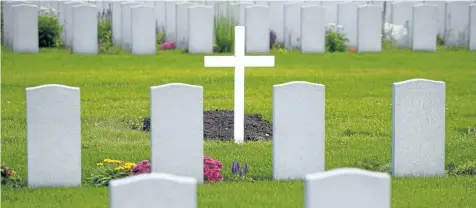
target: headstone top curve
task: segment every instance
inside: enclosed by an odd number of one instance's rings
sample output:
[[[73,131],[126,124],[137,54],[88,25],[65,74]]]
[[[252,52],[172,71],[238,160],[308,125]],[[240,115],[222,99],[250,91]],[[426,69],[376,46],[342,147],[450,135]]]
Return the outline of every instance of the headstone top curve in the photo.
[[[80,90],[80,88],[78,87],[73,87],[65,85],[57,84],[45,84],[47,85],[43,85],[32,87],[26,88],[27,91],[32,91],[44,89],[53,88],[60,88],[72,90]]]
[[[120,179],[112,180],[109,182],[109,186],[114,187],[121,186],[146,180],[166,180],[184,184],[196,184],[197,180],[193,178],[189,177],[185,177],[179,176],[163,173],[145,173],[147,174],[142,174],[125,178]]]
[[[200,89],[204,87],[198,85],[194,85],[183,83],[169,83],[167,84],[166,84],[158,86],[154,86],[150,87],[151,90],[165,88],[179,86],[183,87],[196,88],[200,88]]]
[[[391,177],[389,174],[381,172],[377,172],[356,168],[338,168],[340,169],[336,169],[318,173],[314,173],[306,175],[306,180],[313,180],[329,178],[335,176],[349,175],[362,176],[384,179],[390,179]]]

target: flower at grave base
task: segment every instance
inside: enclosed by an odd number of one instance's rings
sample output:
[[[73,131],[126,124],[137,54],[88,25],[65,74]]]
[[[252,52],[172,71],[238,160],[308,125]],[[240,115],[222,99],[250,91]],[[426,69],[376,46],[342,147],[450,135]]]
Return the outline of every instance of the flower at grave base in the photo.
[[[203,161],[204,162],[203,166],[204,170],[203,169],[204,175],[204,179],[205,181],[210,183],[213,182],[222,181],[223,179],[222,175],[221,174],[221,169],[223,168],[223,164],[219,161],[206,156],[204,156]]]
[[[176,43],[174,42],[165,42],[161,45],[161,49],[164,50],[166,50],[175,49],[176,45]]]
[[[131,175],[136,175],[146,173],[150,173],[151,171],[151,167],[148,161],[147,160],[143,160],[132,168]]]
[[[12,176],[16,177],[14,176],[16,176],[16,171],[12,171]]]
[[[97,166],[103,166],[103,163],[96,163]]]

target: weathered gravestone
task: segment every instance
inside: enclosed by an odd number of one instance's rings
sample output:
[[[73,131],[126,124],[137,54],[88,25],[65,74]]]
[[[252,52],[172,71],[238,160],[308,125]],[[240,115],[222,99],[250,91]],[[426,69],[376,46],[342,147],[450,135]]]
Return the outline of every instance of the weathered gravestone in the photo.
[[[196,208],[198,203],[197,198],[197,182],[194,178],[184,177],[161,173],[150,173],[113,180],[109,182],[109,198],[110,208],[129,208],[133,207],[148,208]]]
[[[27,130],[27,158],[28,174],[27,179],[29,185],[34,187],[49,186],[79,186],[81,183],[81,131],[80,108],[80,89],[75,87],[70,87],[62,85],[43,85],[26,89],[26,108]]]
[[[118,45],[122,44],[121,43],[122,38],[121,36],[122,32],[121,25],[122,25],[121,21],[122,21],[121,16],[122,2],[115,1],[117,2],[112,2],[112,38],[113,44]]]
[[[324,171],[325,163],[325,86],[321,84],[317,84],[305,82],[291,82],[273,86],[273,175],[275,180],[298,179],[303,179],[307,174]]]
[[[392,145],[392,149],[393,175],[398,177],[409,176],[441,176],[445,174],[445,167],[444,163],[445,159],[445,86],[444,82],[421,79],[413,79],[393,84],[392,124],[393,128]]]
[[[304,3],[300,2],[290,2],[292,3],[287,3],[283,5],[284,9],[284,47],[287,49],[295,49],[299,48],[300,44],[300,40],[301,36],[300,31],[301,20],[300,15],[300,10],[301,6],[305,5]]]
[[[203,87],[177,83],[173,83],[160,86],[152,87],[150,91],[151,121],[151,160],[152,172],[159,172],[182,176],[195,178],[198,183],[203,183],[203,91]]]
[[[436,17],[437,13],[437,5],[420,4],[413,7],[412,21],[411,40],[412,50],[417,51],[436,51],[437,43],[437,35],[438,25]]]
[[[31,5],[32,3],[28,1],[6,1],[2,2],[2,12],[3,28],[2,32],[3,32],[2,37],[5,41],[6,46],[12,48],[13,42],[13,37],[15,37],[13,34],[13,19],[14,15],[12,12],[12,6],[15,5]]]
[[[39,46],[38,23],[38,13],[39,9],[38,6],[30,4],[16,4],[11,7],[11,14],[12,26],[10,31],[12,40],[12,51],[19,53],[39,53]]]
[[[187,2],[181,2],[176,4],[176,24],[177,22],[176,29],[176,49],[184,49],[187,47],[188,43],[188,7],[195,5],[195,4]]]
[[[155,1],[155,9],[154,13],[156,21],[156,26],[157,32],[161,32],[165,34],[166,24],[166,6],[165,1]]]
[[[337,21],[338,25],[342,25],[343,27],[343,33],[348,40],[347,46],[352,47],[356,47],[357,45],[357,12],[358,2],[344,2],[346,3],[342,3],[338,4],[337,13]]]
[[[78,54],[87,54],[94,55],[98,54],[98,11],[95,5],[87,4],[80,5],[72,6],[73,17],[72,32],[72,45],[73,53]]]
[[[254,4],[251,2],[238,2],[240,3],[231,4],[232,16],[233,21],[235,22],[237,26],[244,26],[245,24],[245,9],[247,6],[251,6]]]
[[[381,52],[382,48],[382,14],[382,10],[380,6],[376,5],[360,5],[357,9],[357,52]]]
[[[121,49],[126,50],[131,50],[132,34],[132,26],[131,9],[132,7],[142,5],[142,4],[134,2],[125,2],[121,4],[121,31],[122,29],[121,36]]]
[[[476,51],[476,4],[471,4],[469,10],[470,10],[469,13],[469,47],[468,45],[469,50]]]
[[[412,31],[413,25],[412,27],[413,19],[412,21],[413,13],[413,6],[417,4],[414,2],[395,2],[393,3],[392,4],[392,11],[391,20],[392,24],[400,26],[403,26],[407,31],[407,35],[401,37],[401,39],[395,41],[394,43],[397,47],[408,48],[412,46]],[[434,17],[436,21],[436,13]]]
[[[269,27],[270,23],[269,18],[270,18],[269,14],[269,10],[267,6],[263,5],[253,5],[245,8],[245,24],[247,29],[246,32],[246,37],[245,48],[247,53],[269,53],[270,49],[270,36]]]
[[[314,208],[333,207],[337,208],[352,207],[379,208],[391,208],[391,178],[389,174],[358,169],[350,168],[343,168],[341,169],[336,169],[320,173],[311,174],[307,175],[304,183],[305,199],[305,208]]]
[[[64,37],[64,45],[67,47],[72,47],[73,41],[73,6],[75,6],[85,4],[84,2],[74,1],[70,1],[72,2],[68,2],[64,3],[65,17]]]
[[[446,2],[445,19],[445,34],[444,38],[446,46],[459,46],[466,47],[468,42],[469,10],[469,5],[472,3],[468,1],[455,1],[453,2]]]
[[[288,2],[284,1],[269,1],[270,22],[270,29],[276,33],[276,40],[279,44],[284,42],[284,23],[283,25],[284,19],[284,9],[283,5]]]
[[[324,53],[325,51],[326,22],[326,11],[323,7],[316,5],[306,5],[301,7],[300,17],[301,25],[300,32],[301,36],[300,49],[303,53]]]
[[[176,41],[176,15],[175,6],[177,2],[175,1],[166,1],[165,4],[165,31],[166,41]]]
[[[213,10],[211,6],[198,5],[194,6],[190,6],[188,9],[188,43],[188,52],[193,54],[194,53],[205,53],[209,54],[213,53],[213,46],[214,40],[213,33],[214,27],[213,14],[212,12]]]
[[[135,55],[156,55],[156,31],[155,27],[156,23],[154,18],[150,18],[154,16],[154,7],[150,5],[139,5],[131,7],[131,53]]]

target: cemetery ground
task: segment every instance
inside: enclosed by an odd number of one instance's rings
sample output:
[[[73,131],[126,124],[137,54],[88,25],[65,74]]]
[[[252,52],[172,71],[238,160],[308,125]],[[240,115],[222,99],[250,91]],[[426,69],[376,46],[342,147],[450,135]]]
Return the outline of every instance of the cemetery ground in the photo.
[[[77,87],[81,90],[82,171],[83,185],[77,188],[16,188],[2,187],[2,207],[108,207],[108,187],[95,187],[86,181],[98,163],[106,158],[137,162],[150,158],[150,134],[134,127],[142,125],[141,119],[150,116],[150,87],[175,82],[204,86],[204,110],[233,109],[233,68],[204,68],[202,55],[190,55],[169,51],[161,51],[155,56],[105,55],[93,56],[73,55],[63,50],[43,49],[39,55],[15,54],[2,49],[1,106],[2,160],[26,181],[26,135],[25,88],[46,84],[61,84]],[[272,86],[291,81],[305,81],[324,84],[326,89],[326,139],[326,170],[344,167],[356,167],[383,170],[391,165],[392,113],[392,83],[417,78],[446,81],[446,166],[459,168],[468,172],[476,173],[476,56],[476,52],[444,50],[435,53],[415,52],[401,50],[371,54],[339,53],[315,55],[306,55],[295,52],[282,53],[272,52],[276,57],[276,66],[272,68],[246,68],[245,113],[260,114],[267,121],[272,122]],[[200,185],[198,195],[199,207],[304,207],[303,181],[272,182],[272,145],[270,141],[252,141],[240,146],[230,141],[207,140],[204,144],[204,154],[220,161],[225,165],[222,173],[225,180],[221,183]],[[447,176],[438,178],[392,178],[392,207],[472,207],[476,202],[476,175]],[[236,160],[250,164],[249,174],[256,182],[232,182],[228,180],[231,174],[231,165]]]

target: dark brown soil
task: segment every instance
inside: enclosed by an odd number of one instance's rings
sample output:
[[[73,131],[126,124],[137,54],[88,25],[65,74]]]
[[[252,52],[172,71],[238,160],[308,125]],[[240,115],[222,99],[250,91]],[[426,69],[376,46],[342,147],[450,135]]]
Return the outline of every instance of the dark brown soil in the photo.
[[[234,114],[232,110],[213,110],[209,111],[205,111],[203,116],[204,122],[204,138],[211,139],[225,140],[229,140],[233,139],[234,131],[233,129],[234,125]],[[262,119],[260,115],[256,114],[245,114],[245,124],[244,135],[246,141],[271,140],[272,138],[272,129],[270,123]],[[150,131],[150,118],[144,118],[142,131]]]

